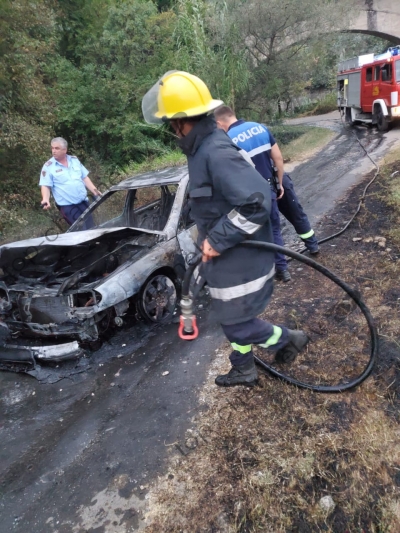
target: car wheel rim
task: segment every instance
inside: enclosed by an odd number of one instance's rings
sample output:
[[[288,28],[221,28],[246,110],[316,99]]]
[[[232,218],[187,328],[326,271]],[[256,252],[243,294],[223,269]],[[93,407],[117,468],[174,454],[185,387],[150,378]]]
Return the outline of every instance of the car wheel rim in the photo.
[[[177,298],[177,294],[175,286],[173,282],[169,277],[162,275],[158,275],[151,279],[147,284],[143,292],[142,301],[143,310],[148,319],[154,322],[162,322],[167,320],[172,317],[175,309]]]

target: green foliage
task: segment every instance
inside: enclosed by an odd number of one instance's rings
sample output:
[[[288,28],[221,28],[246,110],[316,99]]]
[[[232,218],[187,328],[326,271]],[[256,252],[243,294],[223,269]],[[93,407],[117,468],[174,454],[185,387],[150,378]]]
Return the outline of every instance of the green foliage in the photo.
[[[338,63],[343,60],[352,57],[368,53],[379,53],[387,49],[391,44],[376,37],[362,34],[339,34],[327,34],[324,38],[310,44],[307,48],[307,57],[312,60],[313,66],[310,76],[310,87],[313,89],[330,89],[336,87],[336,74]]]
[[[90,38],[82,48],[81,66],[77,67],[66,59],[50,66],[50,70],[56,73],[57,81],[54,93],[59,105],[58,120],[58,130],[76,144],[80,145],[88,152],[96,150],[102,160],[112,161],[118,166],[133,160],[140,160],[153,154],[161,154],[168,150],[169,136],[164,129],[151,127],[143,122],[141,111],[141,99],[148,89],[162,73],[173,68],[172,62],[174,46],[172,35],[175,17],[172,12],[159,13],[152,1],[129,0],[109,7],[102,33],[98,38]]]
[[[56,19],[58,27],[61,28],[61,32],[58,45],[60,55],[78,65],[80,64],[81,56],[83,52],[82,48],[88,37],[95,38],[101,33],[108,7],[110,4],[110,0],[58,0],[57,5],[57,15]]]
[[[175,0],[156,0],[156,4],[159,12],[166,11],[173,8],[174,4],[175,4]]]
[[[207,21],[208,27],[207,35],[210,48],[213,53],[210,61],[208,65],[208,79],[214,94],[235,109],[248,90],[252,72],[252,67],[248,61],[247,53],[245,48],[242,44],[242,37],[240,29],[240,25],[237,20],[231,18],[229,11],[229,4],[224,1],[218,1],[209,8]]]
[[[155,127],[144,123],[141,110],[141,98],[164,72],[175,69],[186,70],[199,76],[207,83],[213,96],[234,107],[237,113],[245,118],[268,122],[293,108],[298,98],[308,94],[309,89],[330,89],[335,83],[336,64],[341,59],[370,51],[381,52],[388,44],[374,37],[334,33],[352,5],[346,0],[251,0],[111,0],[0,0],[0,157],[2,163],[0,173],[1,216],[4,221],[7,205],[11,214],[21,206],[36,206],[40,197],[37,185],[40,168],[50,155],[49,143],[52,136],[61,135],[68,140],[71,152],[76,154],[91,171],[91,177],[103,183],[149,161],[153,163],[175,157],[175,139],[167,127]],[[332,108],[331,98],[319,105],[319,111]],[[293,137],[283,131],[279,140],[282,145]]]
[[[2,162],[0,180],[0,193],[12,193],[16,190],[25,195],[37,181],[41,163],[47,158],[49,141],[53,133],[53,125],[55,120],[54,105],[48,89],[48,81],[45,76],[44,65],[55,52],[55,17],[50,4],[40,1],[21,0],[17,2],[1,1],[0,7],[2,14],[1,24],[0,61],[0,108],[1,118],[0,141],[0,158]]]
[[[146,172],[153,170],[158,170],[162,168],[166,168],[185,165],[187,161],[181,150],[172,150],[165,154],[165,155],[149,158],[140,163],[136,162],[131,162],[113,174],[112,179],[112,183],[117,183],[123,179]]]
[[[333,111],[337,109],[337,92],[335,91],[328,94],[316,103],[317,104],[312,111],[312,115],[318,115],[328,113]]]
[[[204,0],[177,0],[176,5],[177,19],[174,31],[173,37],[176,42],[180,66],[181,70],[191,71],[200,77],[202,76],[206,81],[207,65],[212,55],[208,46],[204,22],[206,15],[207,6]]]

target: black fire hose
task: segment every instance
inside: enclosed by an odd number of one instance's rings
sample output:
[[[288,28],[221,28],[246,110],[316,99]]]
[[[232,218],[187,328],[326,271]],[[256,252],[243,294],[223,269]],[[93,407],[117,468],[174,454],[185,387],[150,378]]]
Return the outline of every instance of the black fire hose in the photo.
[[[253,241],[243,241],[241,245],[265,249],[274,252],[279,252],[311,267],[318,271],[344,290],[356,304],[363,314],[368,325],[370,337],[370,358],[363,372],[356,378],[346,383],[332,386],[314,385],[297,380],[278,371],[254,355],[256,363],[276,377],[299,387],[322,393],[337,393],[357,387],[370,375],[374,367],[379,348],[378,334],[371,313],[356,291],[339,278],[328,269],[317,262],[301,254],[272,243]],[[191,340],[197,337],[198,331],[195,317],[193,312],[195,299],[204,282],[196,285],[191,295],[190,292],[190,282],[196,268],[201,261],[201,253],[191,263],[186,272],[182,287],[182,296],[181,307],[182,311],[179,332],[180,337],[186,340]]]

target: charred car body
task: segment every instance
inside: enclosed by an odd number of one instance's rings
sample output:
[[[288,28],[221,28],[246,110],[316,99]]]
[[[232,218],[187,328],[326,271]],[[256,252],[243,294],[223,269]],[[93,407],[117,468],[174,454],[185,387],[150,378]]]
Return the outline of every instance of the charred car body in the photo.
[[[42,359],[57,360],[81,353],[80,343],[96,340],[110,321],[120,326],[128,309],[132,304],[144,318],[153,322],[164,322],[172,317],[177,301],[179,284],[191,255],[195,252],[194,237],[195,229],[187,214],[187,191],[188,177],[186,167],[149,173],[128,179],[111,188],[99,199],[64,233],[7,244],[0,247],[0,267],[4,274],[0,278],[0,335],[4,338],[0,350],[4,359],[17,360],[26,356]],[[20,338],[38,338],[48,340],[35,347],[21,346]],[[52,339],[57,339],[53,346],[48,345]]]

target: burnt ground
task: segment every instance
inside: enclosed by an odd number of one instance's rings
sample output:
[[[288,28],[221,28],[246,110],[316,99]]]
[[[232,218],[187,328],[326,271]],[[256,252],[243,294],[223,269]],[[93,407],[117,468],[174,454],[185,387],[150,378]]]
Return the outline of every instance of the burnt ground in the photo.
[[[210,322],[199,309],[200,325],[209,332],[197,344],[195,353],[189,343],[177,343],[176,324],[153,328],[140,323],[117,333],[87,359],[51,368],[43,366],[39,376],[43,382],[26,375],[7,372],[1,373],[0,426],[1,437],[0,460],[1,467],[0,488],[0,532],[51,532],[68,533],[75,532],[136,531],[142,522],[142,511],[150,479],[162,471],[168,446],[176,441],[188,426],[193,410],[197,408],[198,391],[213,354],[210,345],[223,339],[216,324]],[[80,517],[80,508],[95,508],[95,516]],[[92,527],[101,518],[111,529]],[[101,508],[91,507],[97,500]]]
[[[193,343],[177,342],[175,324],[154,329],[138,324],[117,333],[87,359],[77,363],[77,368],[51,368],[50,377],[40,381],[25,375],[1,372],[0,423],[1,446],[0,453],[0,533],[122,533],[143,530],[146,511],[155,522],[148,531],[242,531],[330,531],[361,531],[361,523],[366,531],[387,531],[379,528],[396,507],[395,488],[399,485],[396,444],[398,392],[398,354],[396,340],[397,251],[386,234],[392,226],[382,226],[389,212],[375,195],[368,194],[367,208],[346,234],[324,245],[319,260],[359,289],[378,320],[385,356],[379,360],[377,373],[357,390],[338,396],[323,396],[296,389],[267,376],[261,376],[261,386],[252,391],[216,390],[212,378],[226,363],[227,345],[220,349],[223,336],[207,310],[206,301],[199,302],[201,337]],[[336,383],[346,375],[356,375],[368,361],[368,333],[360,313],[348,305],[340,291],[302,265],[290,265],[295,283],[277,286],[270,309],[281,311],[270,319],[305,328],[313,340],[308,351],[290,370],[297,378],[322,383]],[[348,151],[347,166],[328,153],[325,168],[317,156],[309,169],[303,165],[292,174],[304,206],[309,210],[304,181],[319,171],[315,225],[322,237],[336,231],[353,212],[360,190],[352,189],[346,203],[336,206],[328,218],[320,218],[358,177],[351,170],[364,163],[363,150],[344,132],[334,142],[344,159]],[[330,493],[336,504],[333,514],[321,511],[317,504],[320,497]],[[383,234],[388,238],[385,249],[362,239]],[[152,490],[157,475],[168,484],[166,492]],[[324,196],[321,180],[328,184],[336,180],[339,188]],[[382,141],[373,133],[372,148]],[[167,460],[172,466],[166,474]]]
[[[324,395],[295,388],[262,372],[259,385],[251,390],[243,388],[216,390],[210,377],[202,398],[209,411],[199,416],[187,436],[186,456],[172,458],[169,475],[162,477],[151,495],[148,532],[226,532],[249,533],[257,531],[295,533],[400,532],[400,357],[399,326],[400,288],[398,278],[400,262],[400,240],[392,231],[399,223],[400,212],[390,208],[385,200],[390,182],[380,175],[369,189],[365,202],[357,219],[343,235],[323,244],[318,262],[330,269],[357,291],[371,311],[379,332],[380,350],[372,375],[359,387],[337,395]],[[369,331],[361,311],[343,291],[318,273],[294,260],[290,265],[296,282],[278,285],[264,316],[274,322],[305,330],[312,339],[307,349],[288,369],[280,365],[280,370],[301,381],[325,385],[345,383],[359,375],[368,363],[370,354]],[[373,173],[353,189],[346,201],[338,204],[334,215],[324,220],[324,237],[338,232],[355,209],[366,184],[373,177]],[[226,359],[221,357],[214,364],[213,374],[226,369]],[[263,349],[256,355],[274,364]],[[400,169],[399,164],[386,169],[386,176]],[[332,507],[324,508],[324,497],[332,499]],[[226,344],[223,353],[228,354],[230,349]]]

